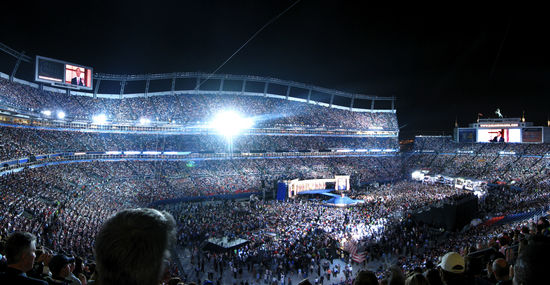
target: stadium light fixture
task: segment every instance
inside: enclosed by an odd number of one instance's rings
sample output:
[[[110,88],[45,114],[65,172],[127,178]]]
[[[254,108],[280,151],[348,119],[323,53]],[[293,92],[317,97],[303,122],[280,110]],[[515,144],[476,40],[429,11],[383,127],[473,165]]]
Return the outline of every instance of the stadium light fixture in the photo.
[[[148,125],[150,123],[150,119],[144,118],[140,118],[140,124],[143,125]]]
[[[246,118],[242,116],[236,112],[232,111],[225,111],[218,114],[211,123],[210,127],[215,129],[221,134],[225,136],[230,138],[235,136],[242,132],[243,130],[251,128],[254,124],[254,120],[251,118]]]
[[[45,110],[40,113],[44,114],[46,116],[51,116],[51,111],[49,110]]]
[[[57,118],[60,119],[64,119],[66,115],[65,112],[62,111],[58,111],[57,114]]]
[[[107,120],[107,116],[104,114],[100,114],[92,117],[92,122],[96,124],[106,124]]]

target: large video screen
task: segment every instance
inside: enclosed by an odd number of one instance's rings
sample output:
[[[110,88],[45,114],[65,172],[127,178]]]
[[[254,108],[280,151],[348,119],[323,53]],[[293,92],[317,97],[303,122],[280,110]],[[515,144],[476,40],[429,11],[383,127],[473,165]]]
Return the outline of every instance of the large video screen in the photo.
[[[76,86],[80,86],[84,87],[91,88],[91,69],[73,65],[67,64],[65,66],[65,83]]]
[[[52,85],[77,89],[81,89],[92,90],[92,85],[93,81],[92,74],[92,68],[63,61],[40,56],[36,56],[36,60],[35,81],[47,83],[51,83]]]
[[[542,132],[542,128],[524,128],[523,131],[523,137],[522,141],[525,142],[529,142],[538,143],[542,142],[543,133]]]
[[[521,132],[519,128],[515,129],[477,129],[477,142],[506,142],[506,143],[510,142],[517,143],[521,142]]]
[[[462,129],[462,127],[459,131],[458,135],[459,137],[459,142],[469,143],[473,143],[476,142],[476,130],[472,128],[473,129]]]

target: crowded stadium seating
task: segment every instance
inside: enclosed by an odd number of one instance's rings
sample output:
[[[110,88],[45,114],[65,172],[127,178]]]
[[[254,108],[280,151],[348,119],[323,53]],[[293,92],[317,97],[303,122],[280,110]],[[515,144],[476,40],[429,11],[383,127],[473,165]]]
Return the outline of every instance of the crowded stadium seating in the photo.
[[[0,142],[0,161],[24,157],[30,154],[39,155],[67,151],[114,151],[118,150],[157,151],[223,152],[227,152],[227,143],[224,137],[216,135],[163,135],[98,133],[71,131],[43,130],[13,127],[3,127]],[[396,149],[398,138],[350,137],[296,136],[289,135],[248,135],[235,137],[232,142],[233,151],[246,152],[257,151],[264,152],[287,151],[300,151],[342,149]]]
[[[0,161],[60,152],[101,152],[117,150],[184,151],[198,153],[194,158],[181,160],[105,158],[81,160],[52,160],[47,163],[26,162],[13,167],[5,167],[0,178],[0,239],[5,240],[13,231],[26,231],[36,235],[41,246],[53,251],[82,257],[89,266],[85,277],[92,280],[93,248],[100,225],[111,215],[125,208],[154,207],[170,212],[177,220],[178,248],[190,262],[187,267],[175,262],[171,273],[187,282],[216,278],[223,285],[228,270],[232,281],[269,282],[289,277],[332,278],[334,284],[349,284],[357,272],[371,264],[381,265],[372,270],[379,279],[397,278],[391,264],[398,265],[398,272],[420,272],[432,270],[445,253],[453,251],[464,256],[492,248],[515,261],[518,245],[533,236],[549,235],[546,213],[550,196],[550,146],[546,144],[460,144],[452,141],[451,137],[416,137],[412,152],[348,157],[308,157],[306,152],[290,157],[214,157],[200,154],[226,152],[226,142],[218,136],[209,134],[163,134],[94,132],[78,130],[43,129],[20,125],[7,124],[0,127]],[[264,127],[291,125],[336,128],[398,130],[396,113],[360,113],[279,99],[194,94],[113,99],[79,96],[68,96],[0,79],[0,105],[23,110],[63,109],[73,118],[87,120],[91,114],[106,112],[115,121],[136,121],[144,114],[159,121],[175,120],[186,125],[206,121],[218,111],[229,106],[248,115],[267,118],[259,123]],[[430,207],[443,207],[475,194],[470,191],[441,184],[416,182],[409,179],[411,172],[420,168],[431,173],[486,180],[490,186],[479,198],[479,225],[469,225],[458,231],[449,231],[415,221],[411,216]],[[286,134],[282,135],[247,135],[234,138],[234,150],[242,153],[350,149],[394,149],[398,145],[396,137],[303,136]],[[324,178],[350,174],[352,190],[348,195],[364,202],[357,207],[335,208],[323,206],[321,196],[301,197],[291,201],[260,200],[234,201],[212,201],[212,197],[242,194],[262,196],[274,190],[276,183],[283,180]],[[247,240],[246,247],[221,253],[202,251],[205,240],[211,237]],[[343,258],[346,265],[327,263]],[[203,202],[190,203],[188,198],[201,198]],[[472,266],[465,272],[473,278]],[[33,274],[42,279],[42,271]]]
[[[0,103],[17,108],[36,111],[49,110],[64,110],[69,118],[84,120],[91,120],[92,116],[99,114],[105,114],[115,122],[136,121],[145,116],[152,120],[165,122],[176,121],[181,124],[190,125],[209,122],[215,115],[221,111],[230,109],[255,118],[257,126],[272,127],[281,125],[288,126],[302,126],[357,129],[373,129],[396,130],[398,126],[395,114],[391,112],[354,112],[347,110],[330,108],[304,103],[280,99],[231,95],[213,95],[189,94],[181,95],[137,97],[120,99],[117,95],[113,98],[95,98],[87,96],[67,96],[67,94],[40,90],[30,86],[10,82],[4,79],[0,79]]]

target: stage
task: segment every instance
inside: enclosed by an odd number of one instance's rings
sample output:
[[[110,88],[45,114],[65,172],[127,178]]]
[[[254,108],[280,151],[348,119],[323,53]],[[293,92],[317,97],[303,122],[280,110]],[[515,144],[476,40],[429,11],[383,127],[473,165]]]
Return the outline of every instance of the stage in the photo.
[[[203,249],[220,252],[231,250],[240,247],[248,242],[248,240],[242,239],[240,238],[230,239],[227,237],[224,237],[220,238],[211,238],[207,240],[203,246]]]
[[[329,193],[336,190],[334,189],[318,189],[316,190],[303,191],[297,194],[300,195],[315,195],[317,194],[331,197],[332,198],[323,202],[323,203],[329,206],[340,207],[346,207],[355,205],[359,203],[364,203],[364,200],[355,200],[348,197],[342,194]]]

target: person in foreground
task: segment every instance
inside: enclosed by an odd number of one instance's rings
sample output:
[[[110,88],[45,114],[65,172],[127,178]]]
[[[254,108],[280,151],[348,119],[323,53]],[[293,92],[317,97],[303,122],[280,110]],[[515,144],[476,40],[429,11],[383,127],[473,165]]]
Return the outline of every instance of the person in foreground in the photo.
[[[122,210],[111,217],[104,223],[97,236],[95,245],[96,267],[98,275],[96,285],[128,284],[137,285],[148,285],[159,284],[163,275],[169,264],[170,250],[175,241],[175,221],[172,215],[166,212],[147,208]]]
[[[14,232],[8,237],[6,245],[7,267],[6,272],[0,273],[0,284],[18,284],[25,285],[29,284],[34,285],[47,285],[48,283],[42,280],[33,278],[27,276],[26,273],[32,269],[36,255],[35,256],[36,246],[36,237],[30,233],[24,232]]]

